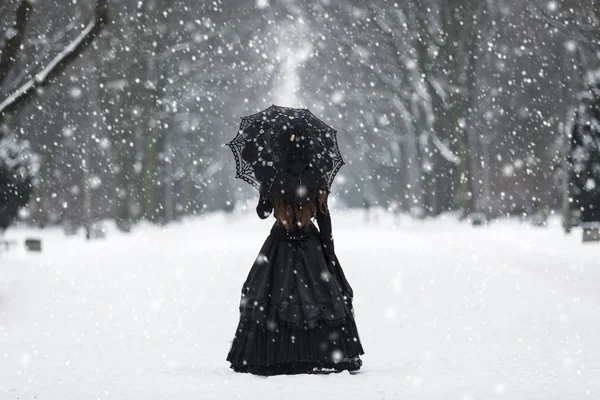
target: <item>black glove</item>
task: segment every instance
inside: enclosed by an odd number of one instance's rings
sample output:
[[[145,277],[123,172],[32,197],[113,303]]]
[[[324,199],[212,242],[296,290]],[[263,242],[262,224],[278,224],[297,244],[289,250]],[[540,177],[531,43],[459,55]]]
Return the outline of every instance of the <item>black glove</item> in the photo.
[[[273,209],[273,202],[269,199],[267,199],[261,195],[258,204],[256,208],[257,215],[262,219],[266,219],[271,213]]]
[[[331,219],[328,209],[326,212],[322,212],[319,208],[317,208],[316,219],[319,226],[320,235],[323,249],[324,253],[328,256],[328,259],[332,259],[330,256],[335,254],[333,237],[332,236],[332,226]]]

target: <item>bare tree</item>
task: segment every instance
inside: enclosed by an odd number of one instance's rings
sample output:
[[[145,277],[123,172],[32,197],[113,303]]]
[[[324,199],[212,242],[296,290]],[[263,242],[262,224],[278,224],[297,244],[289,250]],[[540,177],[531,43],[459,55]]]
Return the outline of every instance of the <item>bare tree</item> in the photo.
[[[35,61],[26,66],[19,65],[20,55],[26,47],[26,33],[33,6],[28,0],[22,0],[17,8],[15,21],[2,36],[9,38],[0,44],[0,118],[11,109],[16,108],[34,94],[34,89],[47,84],[53,76],[59,74],[94,40],[105,25],[108,0],[98,0],[94,14],[82,28],[79,24],[73,23],[53,41],[44,45],[36,55]]]

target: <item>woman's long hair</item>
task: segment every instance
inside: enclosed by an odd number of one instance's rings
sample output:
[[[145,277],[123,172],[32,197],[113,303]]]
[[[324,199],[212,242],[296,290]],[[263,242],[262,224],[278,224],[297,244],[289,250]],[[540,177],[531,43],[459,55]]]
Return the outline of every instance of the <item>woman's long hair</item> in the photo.
[[[317,206],[323,213],[327,213],[327,192],[321,190],[318,195],[316,195],[309,201],[301,205],[295,203],[294,201],[282,198],[277,198],[273,199],[275,217],[279,220],[288,231],[294,227],[303,227],[308,225],[313,217],[317,214]]]

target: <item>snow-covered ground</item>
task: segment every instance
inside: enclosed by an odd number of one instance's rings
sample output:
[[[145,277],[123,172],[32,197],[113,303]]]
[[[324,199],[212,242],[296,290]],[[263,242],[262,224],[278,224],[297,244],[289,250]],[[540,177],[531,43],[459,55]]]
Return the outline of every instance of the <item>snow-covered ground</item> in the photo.
[[[220,213],[161,228],[145,226],[126,236],[110,229],[106,241],[86,242],[82,237],[66,237],[57,228],[42,232],[20,229],[8,231],[8,238],[42,237],[44,250],[39,255],[15,249],[0,256],[0,400],[130,399],[149,400],[179,399],[414,399],[600,399],[600,245],[582,244],[580,233],[565,237],[556,220],[549,228],[534,228],[512,220],[477,229],[450,218],[419,222],[403,217],[365,224],[361,212],[333,213],[334,234],[338,256],[355,293],[356,320],[365,351],[363,370],[358,374],[262,377],[231,372],[225,359],[237,322],[240,287],[273,221],[261,221],[250,214],[230,220]]]

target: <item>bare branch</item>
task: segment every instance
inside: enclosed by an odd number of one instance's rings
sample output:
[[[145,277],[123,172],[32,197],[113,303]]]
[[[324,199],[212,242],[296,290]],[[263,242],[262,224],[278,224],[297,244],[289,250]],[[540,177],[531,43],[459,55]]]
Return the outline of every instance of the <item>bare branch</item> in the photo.
[[[572,24],[561,21],[549,15],[537,4],[534,1],[533,4],[528,4],[526,8],[532,18],[532,20],[541,24],[550,26],[558,29],[568,36],[572,37],[592,50],[597,51],[600,45],[600,41],[598,38],[598,29],[594,27],[585,28],[578,24],[578,29],[573,29]],[[596,34],[590,37],[584,33],[589,33]]]
[[[0,99],[0,115],[9,107],[15,106],[18,100],[20,100],[31,94],[31,90],[36,86],[45,84],[49,79],[50,75],[59,73],[78,54],[94,40],[101,30],[108,23],[108,0],[98,0],[96,7],[94,16],[78,36],[69,43],[44,67],[32,77],[25,82],[18,85],[17,89],[12,92],[4,99]]]
[[[64,59],[77,48],[93,28],[95,24],[95,20],[91,20],[82,32],[64,49],[47,64],[41,71],[37,73],[30,79],[24,83],[16,90],[0,103],[0,113],[2,111],[35,85],[44,82],[52,70]]]

